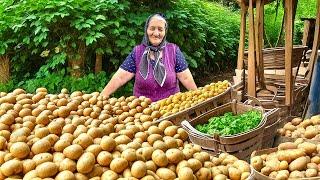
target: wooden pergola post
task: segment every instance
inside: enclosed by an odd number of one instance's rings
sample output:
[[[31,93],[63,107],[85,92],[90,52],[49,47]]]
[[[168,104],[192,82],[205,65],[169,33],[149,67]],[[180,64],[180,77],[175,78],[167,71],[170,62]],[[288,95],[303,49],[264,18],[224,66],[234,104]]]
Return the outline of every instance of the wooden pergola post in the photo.
[[[292,64],[293,34],[293,4],[296,0],[285,0],[285,30],[286,28],[285,35],[285,104],[289,107],[291,107],[293,99],[292,97],[293,91],[293,87],[292,68]]]
[[[264,1],[262,0],[256,0],[256,12],[255,31],[255,35],[256,55],[256,59],[258,70],[259,88],[261,89],[265,89],[264,70],[263,51],[262,53],[263,46],[263,42],[264,22]]]
[[[248,8],[249,14],[249,38],[248,57],[248,95],[251,96],[256,97],[256,65],[255,46],[255,38],[254,19],[253,0],[249,0],[249,10]]]
[[[300,19],[304,21],[304,29],[302,43],[303,46],[308,46],[308,48],[313,48],[310,45],[312,41],[313,43],[313,38],[312,40],[314,33],[315,23],[316,19],[312,18],[302,18]]]
[[[242,70],[244,69],[243,65],[244,53],[245,49],[245,45],[246,27],[246,19],[247,11],[248,7],[246,6],[244,1],[243,0],[240,4],[241,10],[241,16],[240,33],[240,38],[238,52],[237,68],[238,70]]]

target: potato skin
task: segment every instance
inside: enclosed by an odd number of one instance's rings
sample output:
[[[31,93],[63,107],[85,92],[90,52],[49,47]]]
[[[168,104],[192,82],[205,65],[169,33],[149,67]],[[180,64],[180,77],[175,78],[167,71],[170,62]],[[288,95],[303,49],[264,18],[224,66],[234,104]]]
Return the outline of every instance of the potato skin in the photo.
[[[52,162],[46,162],[44,163],[43,163],[36,167],[37,176],[41,178],[45,178],[53,176],[58,172],[58,168],[56,164]]]
[[[77,162],[77,170],[79,173],[83,173],[84,174],[89,173],[93,169],[95,162],[95,157],[93,153],[87,152],[83,154],[82,154],[78,161]]]

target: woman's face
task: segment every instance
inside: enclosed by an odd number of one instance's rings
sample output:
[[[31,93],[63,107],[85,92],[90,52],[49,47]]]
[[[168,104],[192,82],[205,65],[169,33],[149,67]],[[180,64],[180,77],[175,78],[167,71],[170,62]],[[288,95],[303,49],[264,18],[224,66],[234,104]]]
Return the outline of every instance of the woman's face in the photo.
[[[149,40],[150,43],[154,46],[158,46],[162,41],[164,37],[166,32],[165,33],[166,24],[165,20],[161,18],[157,17],[152,17],[149,22],[148,28],[147,29],[147,33]]]

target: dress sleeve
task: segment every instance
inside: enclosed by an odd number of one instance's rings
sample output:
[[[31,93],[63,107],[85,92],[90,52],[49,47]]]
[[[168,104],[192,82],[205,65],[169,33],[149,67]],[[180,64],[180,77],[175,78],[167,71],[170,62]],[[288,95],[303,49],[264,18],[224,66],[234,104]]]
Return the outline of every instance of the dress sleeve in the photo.
[[[133,50],[127,57],[121,65],[120,68],[127,71],[132,73],[136,73],[135,55],[135,51]]]
[[[181,51],[179,47],[177,47],[176,52],[176,59],[175,72],[177,73],[182,72],[188,68],[188,65],[184,56]]]

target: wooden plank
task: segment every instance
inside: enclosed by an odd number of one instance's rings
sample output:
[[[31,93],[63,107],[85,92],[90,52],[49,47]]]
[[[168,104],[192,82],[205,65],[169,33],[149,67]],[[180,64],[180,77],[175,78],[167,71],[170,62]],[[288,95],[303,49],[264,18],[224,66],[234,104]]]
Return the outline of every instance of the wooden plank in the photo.
[[[312,77],[315,61],[317,60],[318,54],[319,45],[320,37],[319,33],[320,13],[320,0],[318,0],[317,3],[317,13],[316,20],[315,31],[313,43],[312,51],[309,64],[308,67],[309,72],[306,73],[308,73],[307,76],[308,83],[309,85],[312,79]]]
[[[263,0],[256,0],[256,19],[254,23],[255,23],[255,32],[256,54],[256,59],[258,70],[259,89],[265,89],[264,76],[264,69],[263,54],[262,50],[263,46],[263,29],[264,21],[263,23],[264,17],[264,5]]]
[[[246,27],[246,19],[247,11],[248,7],[245,4],[245,2],[241,2],[240,7],[241,5],[241,16],[240,33],[240,39],[239,43],[238,54],[237,69],[242,70],[243,68],[243,63],[245,47],[245,43]]]
[[[248,58],[248,95],[255,97],[256,97],[256,75],[255,56],[255,40],[254,35],[255,37],[254,28],[254,17],[253,4],[253,0],[249,0],[249,39]]]
[[[292,59],[293,39],[293,4],[295,0],[286,0],[285,3],[285,29],[286,27],[285,36],[285,105],[291,107],[293,99],[292,96],[293,92],[292,71]]]

